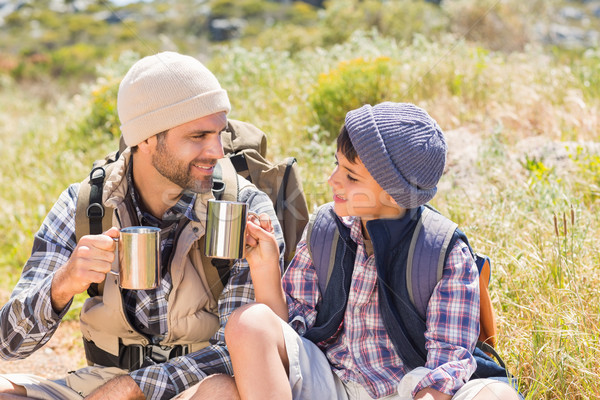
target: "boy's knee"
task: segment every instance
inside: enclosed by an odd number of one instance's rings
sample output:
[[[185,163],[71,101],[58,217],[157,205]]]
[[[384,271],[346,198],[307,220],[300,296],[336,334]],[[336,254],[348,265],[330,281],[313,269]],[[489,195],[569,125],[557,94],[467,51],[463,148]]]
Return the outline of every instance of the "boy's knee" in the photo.
[[[225,335],[228,346],[234,345],[240,342],[247,342],[267,338],[272,334],[277,331],[280,324],[278,316],[266,305],[257,303],[253,303],[241,307],[231,314],[225,327]]]
[[[207,377],[199,383],[173,398],[173,400],[197,400],[220,399],[224,399],[235,400],[239,399],[239,394],[234,380],[231,376],[222,374],[216,374]]]
[[[517,393],[514,388],[507,384],[502,382],[494,382],[485,386],[474,398],[474,400],[486,400],[490,399],[507,400],[519,400],[519,397]]]

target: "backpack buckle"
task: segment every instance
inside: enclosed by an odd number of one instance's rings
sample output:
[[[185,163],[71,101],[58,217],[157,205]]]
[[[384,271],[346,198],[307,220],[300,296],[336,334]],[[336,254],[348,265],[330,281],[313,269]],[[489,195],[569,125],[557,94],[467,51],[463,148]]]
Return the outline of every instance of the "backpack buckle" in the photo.
[[[101,204],[97,203],[92,203],[87,207],[86,212],[87,217],[91,219],[92,218],[103,218],[105,213],[104,207]]]
[[[106,176],[106,172],[103,167],[94,167],[90,173],[90,182],[93,184],[101,184],[104,180]]]

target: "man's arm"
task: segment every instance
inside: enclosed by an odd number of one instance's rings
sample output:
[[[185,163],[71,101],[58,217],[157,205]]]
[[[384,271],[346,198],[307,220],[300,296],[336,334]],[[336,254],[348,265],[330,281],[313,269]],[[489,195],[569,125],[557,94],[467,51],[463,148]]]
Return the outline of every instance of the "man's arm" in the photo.
[[[84,292],[92,282],[102,282],[110,269],[114,256],[114,242],[110,236],[117,237],[119,233],[118,228],[111,228],[106,234],[84,236],[79,244],[75,244],[75,217],[78,189],[78,184],[71,186],[63,192],[45,219],[40,229],[35,235],[32,253],[24,268],[19,281],[8,302],[0,312],[0,319],[2,327],[0,335],[0,353],[3,358],[23,358],[30,354],[47,342],[55,331],[60,321],[68,310],[74,295]]]
[[[51,288],[54,274],[59,267],[68,261],[72,251],[75,247],[74,218],[78,188],[76,183],[63,192],[45,219],[35,236],[31,255],[24,267],[20,278],[8,301],[0,311],[0,357],[4,359],[12,359],[25,358],[46,343],[51,337],[57,328],[59,323],[68,310],[71,301],[65,303],[60,310],[55,310],[51,304]]]

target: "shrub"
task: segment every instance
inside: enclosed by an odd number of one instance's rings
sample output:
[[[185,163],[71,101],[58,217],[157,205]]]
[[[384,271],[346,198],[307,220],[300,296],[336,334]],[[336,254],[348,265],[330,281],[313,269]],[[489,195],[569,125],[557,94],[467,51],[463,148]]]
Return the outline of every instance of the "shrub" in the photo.
[[[378,57],[372,60],[357,58],[353,60],[341,62],[338,67],[328,72],[320,75],[315,88],[309,99],[317,118],[319,124],[329,133],[330,137],[335,137],[341,126],[348,111],[359,107],[365,104],[375,104],[388,99],[391,81],[392,61],[386,57]]]

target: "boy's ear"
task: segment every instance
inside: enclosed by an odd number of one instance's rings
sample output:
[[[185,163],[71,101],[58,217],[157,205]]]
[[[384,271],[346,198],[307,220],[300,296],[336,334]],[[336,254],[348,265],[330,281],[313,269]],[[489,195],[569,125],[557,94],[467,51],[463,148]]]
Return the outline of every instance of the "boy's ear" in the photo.
[[[391,195],[384,191],[382,193],[384,197],[382,200],[382,204],[393,207],[399,207],[397,203],[393,198]]]

